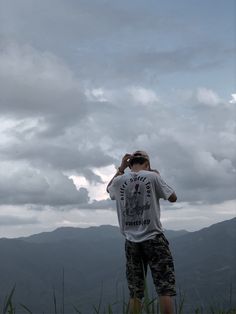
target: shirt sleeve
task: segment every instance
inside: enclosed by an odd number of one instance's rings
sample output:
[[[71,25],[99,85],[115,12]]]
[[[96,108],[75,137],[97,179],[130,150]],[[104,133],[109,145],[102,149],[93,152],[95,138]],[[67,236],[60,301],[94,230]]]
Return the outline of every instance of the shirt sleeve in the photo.
[[[108,189],[107,189],[111,200],[115,200],[115,196],[114,185],[113,184],[109,186]]]
[[[160,175],[157,175],[156,178],[156,186],[157,192],[159,196],[159,198],[163,198],[164,200],[168,200],[169,196],[174,193],[174,190],[168,185],[167,184]]]
[[[114,179],[111,185],[107,188],[109,195],[111,199],[111,200],[115,200],[116,198],[117,184],[119,180],[119,177],[118,177],[114,178]]]

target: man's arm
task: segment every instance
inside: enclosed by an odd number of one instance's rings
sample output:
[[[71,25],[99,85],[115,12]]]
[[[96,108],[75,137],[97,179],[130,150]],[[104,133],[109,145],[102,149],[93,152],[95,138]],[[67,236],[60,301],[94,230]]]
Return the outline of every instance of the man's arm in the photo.
[[[171,202],[176,202],[177,200],[177,196],[175,192],[174,192],[172,188],[170,189],[173,191],[171,195],[168,197],[168,201]],[[156,174],[160,176],[160,174],[158,170],[154,169],[150,169],[149,171],[155,172]],[[167,185],[162,179],[162,181],[164,184],[164,185],[168,186]]]
[[[108,188],[112,183],[114,179],[118,176],[123,175],[125,170],[128,166],[129,165],[128,161],[131,155],[132,154],[126,154],[122,159],[121,165],[118,169],[116,173],[109,183],[108,184],[106,190],[109,194]]]
[[[116,177],[124,174],[124,169],[123,171],[121,167],[119,167],[116,173],[108,184],[106,189],[107,193],[109,193],[108,189],[110,185],[111,185],[113,181]]]

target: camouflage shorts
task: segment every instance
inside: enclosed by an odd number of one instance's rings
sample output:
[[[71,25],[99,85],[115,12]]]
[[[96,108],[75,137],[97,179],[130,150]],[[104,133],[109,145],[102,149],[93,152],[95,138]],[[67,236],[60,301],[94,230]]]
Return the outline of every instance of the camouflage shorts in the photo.
[[[137,243],[126,240],[125,244],[126,260],[126,275],[128,283],[128,287],[130,291],[130,297],[132,298],[136,297],[140,299],[144,298],[144,282],[147,272],[147,266],[149,265],[156,290],[159,296],[167,295],[172,296],[176,295],[175,284],[175,277],[173,259],[171,253],[169,249],[169,243],[163,234],[157,234],[154,239],[149,240]]]

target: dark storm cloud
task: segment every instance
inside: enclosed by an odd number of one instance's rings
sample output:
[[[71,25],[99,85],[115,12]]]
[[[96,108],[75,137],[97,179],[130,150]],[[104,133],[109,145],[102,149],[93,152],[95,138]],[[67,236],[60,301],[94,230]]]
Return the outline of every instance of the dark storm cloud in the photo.
[[[88,107],[89,105],[85,95],[81,90],[79,82],[67,66],[60,61],[49,54],[42,54],[29,47],[21,47],[11,44],[0,51],[0,85],[1,97],[0,108],[2,115],[9,119],[19,121],[13,126],[15,127],[4,130],[6,135],[14,141],[2,146],[1,153],[4,158],[8,160],[28,160],[32,162],[49,164],[58,169],[65,170],[74,170],[85,175],[88,179],[101,181],[102,180],[87,168],[92,167],[99,167],[104,166],[112,162],[112,158],[104,154],[99,146],[86,136],[87,122],[89,115]],[[74,130],[70,131],[72,126],[74,126]]]
[[[217,203],[228,200],[235,199],[235,192],[236,178],[234,168],[229,158],[225,158],[217,160],[209,150],[200,150],[196,141],[196,146],[193,141],[187,145],[181,142],[177,139],[175,140],[169,136],[164,136],[162,142],[157,143],[158,147],[157,159],[159,162],[160,168],[164,169],[163,177],[168,178],[168,182],[176,189],[179,201],[190,202],[196,202],[200,200],[206,203]]]
[[[146,83],[157,82],[163,74],[169,74],[179,72],[186,72],[203,71],[223,64],[233,57],[231,44],[228,47],[222,44],[222,39],[216,42],[207,31],[199,33],[198,24],[190,23],[187,28],[182,18],[177,17],[173,12],[172,6],[153,2],[148,5],[135,1],[118,3],[103,1],[78,1],[74,2],[56,1],[42,1],[34,6],[30,1],[14,2],[14,4],[7,2],[2,3],[3,21],[2,29],[3,38],[7,37],[17,42],[29,42],[40,51],[50,51],[64,59],[76,70],[77,76],[90,82],[98,84],[110,84],[111,80],[121,83],[146,81]],[[197,14],[199,8],[195,8]]]
[[[0,49],[0,91],[1,95],[0,110],[3,115],[19,118],[40,118],[52,128],[54,126],[57,130],[64,130],[65,126],[77,123],[86,115],[86,102],[78,82],[69,68],[54,56],[48,53],[41,53],[28,46],[19,46],[14,44],[10,44]]]
[[[103,51],[100,56],[98,51],[94,57],[94,50],[91,51],[80,57],[78,61],[79,66],[82,70],[81,72],[85,78],[93,77],[93,81],[97,82],[102,81],[108,85],[111,78],[119,84],[126,84],[132,81],[132,83],[145,81],[147,85],[158,83],[163,75],[169,75],[179,73],[186,73],[205,72],[220,66],[226,62],[228,58],[232,58],[233,51],[226,52],[220,45],[215,45],[209,46],[204,43],[194,47],[192,46],[183,47],[176,49],[164,49],[161,47],[158,49],[154,47],[147,49],[142,46],[135,50],[131,49],[127,51],[118,53],[109,51]],[[83,64],[89,64],[84,69]],[[99,54],[99,63],[97,59]]]
[[[25,41],[39,44],[45,48],[54,51],[59,46],[64,52],[67,47],[62,47],[62,41],[69,43],[72,48],[80,46],[78,44],[82,41],[87,44],[88,49],[91,44],[90,40],[94,40],[99,44],[99,40],[114,38],[114,34],[121,34],[124,36],[132,30],[142,32],[147,29],[154,29],[159,32],[165,29],[176,29],[176,22],[174,17],[168,20],[161,14],[157,10],[153,11],[151,6],[149,7],[138,4],[136,1],[132,3],[122,2],[94,1],[72,1],[68,2],[57,0],[49,1],[42,1],[36,5],[30,1],[26,0],[20,2],[16,1],[11,3],[6,1],[1,2],[2,22],[2,32],[5,36],[17,38]]]
[[[102,182],[101,178],[93,172],[93,168],[106,166],[115,163],[117,166],[120,162],[116,153],[117,149],[129,152],[142,147],[148,150],[154,156],[158,156],[161,168],[165,170],[164,175],[171,178],[170,182],[179,190],[180,198],[184,201],[198,201],[200,196],[202,201],[209,202],[223,201],[234,197],[233,188],[234,183],[232,162],[234,154],[231,148],[227,147],[227,143],[232,137],[231,119],[229,115],[234,112],[234,106],[227,107],[217,94],[208,89],[201,89],[193,93],[179,105],[177,99],[175,106],[160,102],[153,91],[138,86],[124,89],[118,88],[111,90],[104,89],[87,92],[78,88],[78,80],[71,73],[63,80],[67,68],[64,64],[62,72],[60,65],[48,58],[45,66],[47,74],[39,93],[27,93],[28,87],[22,82],[31,82],[31,88],[38,89],[41,79],[32,81],[37,65],[31,62],[30,54],[25,54],[22,62],[30,66],[21,65],[18,57],[12,61],[12,55],[6,57],[15,71],[9,75],[5,68],[4,73],[19,83],[21,87],[26,102],[21,102],[12,104],[10,91],[6,87],[1,109],[5,115],[17,121],[14,128],[5,129],[3,134],[7,139],[1,149],[2,158],[17,164],[16,177],[22,177],[26,179],[24,186],[19,179],[19,188],[15,182],[15,190],[19,189],[19,193],[10,194],[2,188],[3,202],[17,204],[30,203],[56,205],[77,204],[85,204],[89,207],[98,206],[87,204],[89,200],[81,190],[77,191],[72,181],[63,175],[62,171],[83,175],[91,182]],[[57,94],[61,95],[65,92],[64,85],[68,91],[75,90],[85,110],[81,111],[74,106],[74,98],[68,98],[65,107],[61,108],[62,102],[51,103],[51,95]],[[43,94],[48,105],[40,107],[38,97]],[[31,174],[27,172],[21,162],[26,162],[32,167]],[[31,183],[30,178],[35,178],[38,172],[44,174]],[[47,132],[52,127],[56,128],[49,136]],[[215,140],[222,144],[219,148],[215,146]],[[30,189],[22,191],[22,187],[30,185]],[[4,181],[10,189],[11,180]],[[78,123],[69,124],[77,118]],[[37,52],[33,49],[32,54],[38,56]],[[218,185],[216,190],[216,180],[221,180]],[[88,98],[90,94],[94,95],[94,99]],[[2,62],[2,68],[6,67],[6,63]],[[63,134],[56,129],[64,129]],[[215,190],[222,192],[214,195]],[[56,83],[50,77],[56,78]],[[47,168],[48,174],[43,173]],[[218,159],[214,157],[217,153]]]
[[[84,149],[85,150],[80,149],[78,144],[74,143],[75,147],[66,143],[61,142],[59,143],[50,143],[50,141],[44,141],[36,138],[31,141],[18,140],[19,143],[17,143],[9,147],[6,147],[2,153],[6,160],[30,160],[34,164],[49,164],[56,169],[68,171],[72,170],[76,172],[84,174],[87,178],[92,179],[88,181],[100,181],[101,179],[92,172],[88,167],[100,167],[105,166],[112,163],[113,159],[105,154],[99,147],[95,147]]]
[[[38,169],[35,167],[31,167],[28,163],[17,162],[13,163],[9,162],[2,162],[0,172],[1,173],[0,180],[0,194],[1,204],[19,205],[20,204],[31,204],[59,206],[84,203],[86,204],[89,200],[88,191],[84,187],[77,190],[72,180],[58,171],[45,165],[43,169]]]
[[[184,97],[174,91],[180,80],[189,89],[190,81],[184,81],[182,74],[187,73],[195,77],[196,72],[202,72],[210,82],[215,74],[210,71],[220,69],[232,59],[232,44],[222,45],[223,39],[212,40],[206,29],[203,36],[191,23],[188,28],[179,17],[172,19],[172,14],[160,15],[149,7],[144,8],[140,1],[134,10],[134,2],[121,5],[113,2],[61,1],[41,1],[36,4],[27,0],[20,2],[1,2],[4,16],[0,33],[0,86],[1,140],[0,156],[2,163],[0,185],[1,204],[33,204],[43,208],[48,205],[57,208],[75,206],[90,209],[112,208],[110,200],[91,201],[88,189],[77,187],[69,177],[75,175],[83,176],[91,183],[102,184],[103,179],[95,170],[112,164],[119,165],[123,153],[145,148],[150,154],[153,164],[176,190],[181,201],[215,203],[235,198],[235,125],[234,119],[235,107],[233,103],[229,106],[217,93],[208,87],[192,86],[188,96]],[[167,83],[168,93],[165,101],[160,93],[164,75],[174,80]]]

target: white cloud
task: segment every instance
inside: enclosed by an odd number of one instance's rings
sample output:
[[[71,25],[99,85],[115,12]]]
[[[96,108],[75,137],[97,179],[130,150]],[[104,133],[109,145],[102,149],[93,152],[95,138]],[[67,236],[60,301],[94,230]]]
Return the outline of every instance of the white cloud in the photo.
[[[93,168],[93,172],[101,178],[102,182],[100,183],[95,183],[97,182],[92,183],[87,180],[84,176],[78,176],[74,175],[70,176],[77,188],[78,189],[82,187],[83,187],[89,190],[89,194],[90,200],[94,200],[99,201],[106,200],[108,197],[106,190],[107,185],[110,180],[113,173],[115,174],[116,170],[113,164],[109,166],[97,168]]]
[[[236,94],[231,94],[232,98],[229,102],[229,103],[234,104],[236,104]]]
[[[148,89],[141,87],[130,87],[128,90],[128,91],[131,95],[133,98],[135,102],[145,105],[159,101],[159,99],[154,91],[150,89]]]
[[[220,104],[221,101],[218,95],[212,90],[205,88],[199,88],[197,92],[197,99],[199,102],[200,103],[204,105],[214,107]]]
[[[98,88],[94,89],[91,90],[87,89],[85,91],[85,95],[87,96],[88,100],[92,101],[105,102],[108,100],[105,95],[106,92],[101,88]]]

